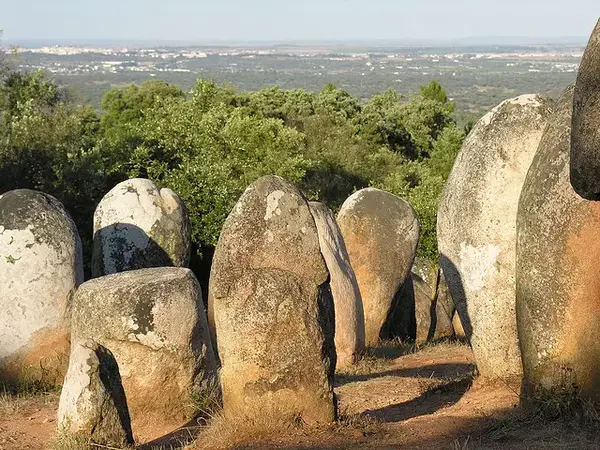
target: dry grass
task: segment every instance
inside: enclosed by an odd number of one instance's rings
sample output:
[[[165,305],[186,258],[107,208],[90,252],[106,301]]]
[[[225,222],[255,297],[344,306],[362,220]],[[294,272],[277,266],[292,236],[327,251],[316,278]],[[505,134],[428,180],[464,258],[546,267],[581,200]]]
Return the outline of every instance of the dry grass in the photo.
[[[470,436],[463,440],[461,439],[456,439],[451,446],[451,450],[469,450],[473,449]]]
[[[342,376],[368,375],[384,371],[392,366],[395,359],[401,356],[413,353],[418,349],[414,343],[408,343],[397,340],[383,341],[379,346],[367,348],[364,354],[357,363],[342,370],[338,371],[336,375]]]
[[[48,404],[56,401],[56,400],[59,395],[57,391],[45,392],[28,391],[20,392],[11,391],[0,385],[0,414],[5,416],[6,415],[16,414],[30,403],[38,401],[42,399],[44,404]]]
[[[93,448],[89,440],[79,436],[67,433],[59,433],[56,438],[52,444],[53,450],[92,450]]]
[[[11,393],[10,393],[5,390],[0,391],[0,415],[8,415],[17,413],[20,410],[22,402],[20,397]]]
[[[134,447],[118,447],[91,442],[89,438],[76,434],[65,432],[60,432],[52,443],[52,449],[55,450],[134,450]],[[152,450],[162,450],[164,449],[156,448]]]
[[[260,415],[251,419],[228,418],[219,412],[212,417],[208,424],[202,431],[199,438],[191,448],[200,450],[201,449],[210,448],[216,450],[234,448],[246,444],[263,440],[282,434],[286,435],[295,432],[303,426],[302,422],[297,420],[284,419],[281,415],[273,414],[266,414]]]
[[[378,432],[382,424],[380,420],[363,414],[350,414],[343,411],[336,422],[326,425],[308,426],[299,418],[283,418],[279,415],[270,414],[250,419],[229,419],[221,414],[214,416],[210,422],[202,431],[199,438],[189,449],[194,450],[209,448],[217,450],[239,448],[252,448],[261,444],[277,442],[283,439],[288,443],[297,441],[302,442],[311,442],[315,435],[331,436],[336,435],[352,435],[354,431],[359,431],[361,435],[371,435]]]
[[[191,394],[190,399],[191,407],[194,412],[193,415],[201,420],[201,422],[205,422],[210,418],[216,415],[220,411],[222,403],[222,397],[220,383],[218,377],[215,377],[207,381],[207,384],[201,392]]]
[[[379,346],[368,348],[360,360],[355,364],[342,370],[338,371],[337,375],[341,377],[347,376],[368,375],[379,373],[387,370],[394,366],[396,359],[406,355],[418,353],[432,357],[442,357],[453,352],[458,348],[468,348],[468,344],[462,341],[448,339],[436,342],[422,344],[418,344],[396,340],[389,340],[381,342]]]

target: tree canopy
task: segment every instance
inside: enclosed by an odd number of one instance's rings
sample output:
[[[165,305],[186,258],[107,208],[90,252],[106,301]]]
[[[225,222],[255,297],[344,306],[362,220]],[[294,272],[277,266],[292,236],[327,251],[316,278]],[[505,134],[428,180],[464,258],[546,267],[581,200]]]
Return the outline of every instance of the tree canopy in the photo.
[[[421,218],[423,233],[418,253],[429,258],[436,258],[435,220],[439,196],[464,138],[464,130],[458,128],[452,118],[453,106],[440,84],[433,81],[413,97],[407,98],[390,89],[363,102],[330,83],[317,94],[300,89],[285,91],[275,87],[253,92],[239,92],[229,86],[200,79],[189,93],[165,82],[153,80],[107,91],[99,111],[73,102],[67,92],[42,72],[11,72],[0,79],[0,192],[23,187],[42,190],[59,198],[75,217],[88,253],[91,239],[93,209],[99,200],[115,183],[132,176],[147,177],[175,190],[185,201],[191,213],[193,239],[198,255],[208,254],[217,241],[222,224],[239,196],[250,183],[265,174],[277,174],[298,185],[310,199],[323,201],[335,210],[357,189],[374,185],[411,201]]]

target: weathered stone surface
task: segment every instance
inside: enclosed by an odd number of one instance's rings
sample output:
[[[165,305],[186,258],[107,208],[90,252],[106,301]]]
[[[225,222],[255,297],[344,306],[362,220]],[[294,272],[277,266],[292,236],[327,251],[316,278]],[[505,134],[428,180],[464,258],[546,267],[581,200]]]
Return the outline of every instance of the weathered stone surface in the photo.
[[[416,257],[412,266],[411,271],[414,275],[415,274],[425,282],[433,293],[436,290],[439,279],[438,280],[439,270],[440,270],[439,265],[425,258],[421,257]]]
[[[69,320],[71,300],[77,287],[83,280],[81,242],[75,225],[67,212],[55,198],[37,191],[22,189],[0,194],[0,383],[11,384],[26,380],[60,385],[64,377],[68,362],[69,342]]]
[[[400,291],[396,305],[385,326],[387,335],[391,338],[396,338],[423,343],[454,336],[454,331],[451,320],[454,310],[453,305],[446,290],[434,280],[434,290],[425,280],[412,271]]]
[[[158,426],[162,429],[170,424],[174,428],[181,425],[194,414],[190,396],[204,392],[215,375],[216,365],[211,343],[199,284],[191,271],[184,268],[149,268],[110,275],[91,280],[80,286],[74,300],[72,326],[74,343],[90,338],[111,350],[118,362],[134,428]]]
[[[338,214],[337,220],[343,236],[358,283],[362,298],[365,317],[365,325],[366,345],[376,345],[380,339],[383,327],[395,304],[395,300],[410,271],[414,259],[419,237],[419,221],[413,208],[409,203],[387,192],[372,188],[368,188],[357,191],[345,201]]]
[[[460,316],[456,310],[455,311],[452,318],[452,324],[456,338],[466,338],[466,334],[460,318]]]
[[[571,145],[570,156],[570,179],[575,191],[585,198],[592,200],[600,200],[600,20],[599,20],[589,40],[581,61],[575,86],[573,106]]]
[[[125,394],[121,382],[118,365],[112,354],[105,348],[92,341],[84,341],[73,345],[70,356],[69,366],[61,394],[58,412],[59,432],[69,434],[80,435],[94,443],[122,448],[133,443],[133,438]]]
[[[519,205],[517,252],[517,319],[524,371],[524,391],[527,397],[554,393],[559,395],[580,393],[584,397],[600,400],[600,307],[600,268],[597,261],[600,256],[600,202],[584,200],[573,189],[569,180],[569,155],[573,89],[569,88],[559,101],[525,181]]]
[[[438,264],[422,258],[416,258],[412,268],[411,275],[413,281],[415,297],[416,331],[416,339],[419,343],[451,337],[454,333],[452,322],[455,308],[447,286],[443,272]]]
[[[320,251],[317,229],[306,199],[297,189],[279,177],[267,176],[258,180],[247,188],[226,220],[215,252],[211,269],[209,307],[214,317],[221,367],[220,374],[223,392],[224,413],[230,417],[253,417],[273,414],[291,419],[300,416],[306,422],[331,422],[336,416],[332,384],[336,361],[334,338],[334,313],[328,272]]]
[[[438,213],[437,232],[442,267],[453,299],[472,347],[479,372],[484,377],[511,378],[522,373],[516,325],[515,300],[515,256],[516,220],[518,201],[524,180],[539,143],[552,107],[552,101],[547,97],[536,95],[524,95],[501,103],[478,122],[467,138],[458,156],[443,193]]]
[[[335,342],[337,357],[337,368],[342,369],[355,363],[365,350],[364,312],[358,284],[353,270],[350,263],[348,253],[343,238],[333,214],[326,205],[318,202],[310,202],[309,206],[317,227],[321,252],[326,263],[330,276],[330,285],[334,303],[335,317]]]
[[[448,297],[439,292],[432,292],[428,284],[415,273],[411,274],[414,287],[415,297],[416,337],[417,343],[422,343],[450,337],[454,334],[451,318],[454,311],[446,302]]]
[[[118,184],[105,195],[97,207],[94,216],[94,241],[92,263],[92,273],[94,277],[125,271],[145,268],[170,266],[185,267],[189,263],[191,236],[191,230],[187,211],[184,204],[174,192],[165,188],[161,189],[152,181],[145,179],[130,179]]]

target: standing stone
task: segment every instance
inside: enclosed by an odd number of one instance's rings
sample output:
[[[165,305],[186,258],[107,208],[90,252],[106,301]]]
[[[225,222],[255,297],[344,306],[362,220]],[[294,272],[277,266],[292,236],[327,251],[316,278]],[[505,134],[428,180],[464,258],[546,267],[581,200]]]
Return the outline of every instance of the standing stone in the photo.
[[[71,301],[77,286],[83,281],[82,252],[80,238],[74,223],[64,208],[55,198],[37,191],[22,189],[0,194],[0,383],[12,385],[22,382],[40,382],[44,384],[59,384],[64,377],[68,362],[70,328],[69,324]]]
[[[365,325],[366,345],[371,346],[376,345],[380,339],[383,326],[395,303],[400,290],[410,271],[414,259],[419,237],[419,221],[413,208],[409,203],[387,192],[372,188],[358,190],[344,202],[338,214],[338,223],[342,233],[358,283],[362,298],[365,317]]]
[[[455,311],[454,304],[448,290],[444,275],[439,265],[423,258],[416,258],[411,271],[411,276],[414,287],[416,323],[416,341],[420,343],[447,338],[454,336],[454,330],[452,324],[452,317]]]
[[[163,429],[168,425],[175,429],[194,415],[191,398],[209,390],[211,380],[215,375],[216,367],[199,285],[191,270],[183,268],[149,268],[105,276],[84,283],[78,290],[74,301],[72,325],[74,342],[91,339],[111,350],[118,362],[134,428]]]
[[[524,371],[524,392],[527,397],[538,397],[574,395],[578,394],[596,401],[600,400],[600,304],[600,202],[585,200],[574,191],[569,179],[569,155],[573,89],[569,88],[559,101],[527,176],[519,204],[517,252],[517,319]]]
[[[414,293],[416,324],[416,339],[417,343],[423,343],[450,337],[454,335],[451,318],[454,311],[451,308],[446,302],[449,296],[443,294],[439,292],[432,291],[429,285],[417,275],[411,272],[411,276],[414,287]]]
[[[94,216],[94,238],[92,262],[92,276],[96,277],[119,272],[144,268],[169,266],[184,267],[188,265],[190,256],[191,230],[187,211],[183,203],[177,195],[169,189],[161,189],[152,181],[145,179],[131,179],[120,183],[105,195],[97,207]]]
[[[513,378],[522,373],[516,325],[515,300],[515,258],[516,220],[518,201],[526,174],[537,149],[552,107],[550,98],[538,95],[525,95],[502,102],[479,121],[468,136],[457,158],[443,193],[438,213],[437,232],[442,267],[453,299],[472,346],[479,373],[485,377]]]
[[[454,332],[451,320],[453,312],[453,305],[448,303],[449,296],[444,293],[435,280],[433,289],[425,280],[412,271],[407,278],[398,296],[398,300],[393,312],[388,319],[384,327],[386,335],[392,338],[398,338],[404,341],[415,341],[420,344],[453,336]]]
[[[71,435],[81,436],[94,443],[122,448],[133,443],[133,438],[129,414],[117,363],[110,351],[92,341],[86,341],[72,345],[68,370],[61,394],[58,412],[59,432]]]
[[[337,357],[337,368],[341,369],[356,363],[365,350],[365,343],[364,314],[361,296],[354,272],[350,264],[348,253],[340,230],[333,214],[326,205],[318,202],[310,202],[309,206],[317,227],[320,247],[324,259],[330,275],[330,285],[334,303],[335,315],[335,342]]]
[[[582,197],[592,200],[600,200],[600,22],[599,20],[590,38],[582,58],[575,87],[573,106],[572,128],[570,158],[570,179],[573,187]]]
[[[317,229],[306,199],[296,188],[279,177],[265,176],[248,187],[226,220],[214,255],[209,288],[221,366],[224,412],[227,417],[255,418],[273,415],[292,420],[300,418],[309,423],[334,421],[336,415],[332,385],[336,362],[334,338],[334,312],[327,268],[320,251]]]
[[[413,265],[411,269],[411,273],[415,274],[425,282],[433,293],[436,289],[439,281],[439,264],[434,263],[427,259],[422,257],[416,257],[414,261]]]

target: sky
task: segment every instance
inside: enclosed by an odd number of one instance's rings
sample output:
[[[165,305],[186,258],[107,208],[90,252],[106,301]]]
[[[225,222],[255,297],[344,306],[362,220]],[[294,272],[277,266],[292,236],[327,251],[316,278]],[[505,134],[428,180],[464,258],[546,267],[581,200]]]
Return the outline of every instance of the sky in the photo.
[[[588,36],[600,15],[600,0],[298,0],[292,2],[281,0],[0,0],[0,29],[4,30],[3,39],[8,42],[27,39],[85,41],[95,40],[184,41],[203,43],[217,42],[274,41],[444,40],[471,37],[508,36],[541,37]]]

